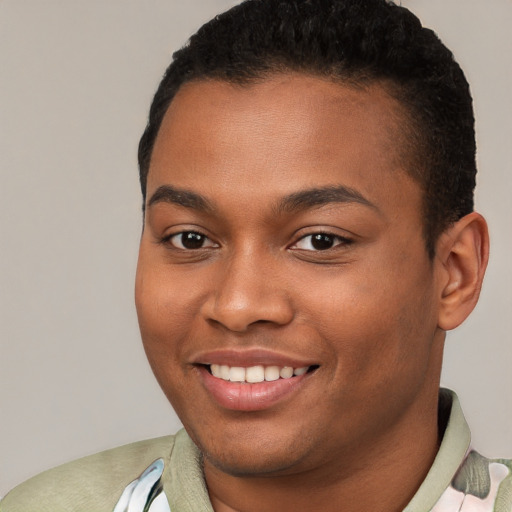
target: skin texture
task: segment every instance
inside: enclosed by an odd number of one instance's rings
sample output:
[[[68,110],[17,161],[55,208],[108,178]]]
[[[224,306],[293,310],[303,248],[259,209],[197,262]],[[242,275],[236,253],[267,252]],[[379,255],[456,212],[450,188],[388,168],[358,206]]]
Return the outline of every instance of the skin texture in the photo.
[[[145,350],[158,381],[188,431],[204,455],[204,471],[215,511],[338,510],[341,502],[345,511],[402,510],[424,479],[438,448],[437,397],[445,331],[459,325],[476,303],[487,256],[487,231],[482,217],[473,213],[452,226],[439,240],[435,260],[429,260],[422,235],[421,189],[405,172],[407,161],[400,152],[404,117],[399,105],[378,85],[357,89],[301,74],[285,74],[243,87],[211,80],[183,85],[169,108],[156,141],[149,172],[145,224],[141,242],[136,284],[136,303]],[[251,412],[227,409],[211,397],[201,373],[212,351],[239,355],[264,349],[277,357],[319,366],[294,391],[265,409]],[[353,194],[337,200],[320,193],[321,200],[290,203],[290,197],[304,191],[342,186]],[[311,244],[312,234],[329,233],[332,247],[317,251]],[[183,232],[201,233],[198,249],[186,249],[181,246]],[[179,193],[162,200],[161,186],[173,187]]]

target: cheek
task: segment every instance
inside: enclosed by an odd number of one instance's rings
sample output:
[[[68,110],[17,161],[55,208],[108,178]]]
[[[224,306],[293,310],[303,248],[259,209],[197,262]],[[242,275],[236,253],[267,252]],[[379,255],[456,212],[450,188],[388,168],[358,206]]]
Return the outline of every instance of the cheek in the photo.
[[[147,256],[142,247],[137,269],[135,289],[135,300],[139,322],[144,342],[147,335],[159,338],[163,341],[180,332],[189,323],[192,313],[191,303],[196,295],[190,280],[178,273],[172,273],[168,265]]]
[[[172,282],[167,270],[140,257],[137,271],[135,289],[135,300],[140,330],[145,352],[156,379],[174,408],[178,411],[182,409],[179,397],[186,396],[187,391],[184,387],[185,373],[191,370],[182,364],[182,353],[191,322],[189,310],[186,306],[187,287],[171,286]]]
[[[356,273],[340,271],[308,284],[301,310],[307,312],[307,322],[311,323],[325,341],[332,357],[340,361],[338,370],[354,375],[373,372],[383,378],[402,368],[406,372],[413,366],[425,366],[436,325],[436,318],[433,301],[432,277],[427,272],[413,271],[408,271],[407,266],[401,265],[396,266],[386,265],[379,271],[375,266]]]
[[[135,289],[135,300],[139,325],[144,348],[151,366],[161,385],[163,376],[174,361],[178,359],[180,343],[180,339],[183,338],[185,326],[189,324],[189,319],[183,306],[186,302],[182,289],[178,286],[171,286],[171,281],[167,271],[160,265],[145,258],[142,249],[137,269]]]

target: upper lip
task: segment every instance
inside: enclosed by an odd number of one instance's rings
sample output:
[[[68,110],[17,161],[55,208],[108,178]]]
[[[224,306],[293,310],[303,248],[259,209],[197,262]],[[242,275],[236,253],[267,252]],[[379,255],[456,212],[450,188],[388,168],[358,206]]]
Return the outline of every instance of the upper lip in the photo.
[[[317,362],[299,357],[280,353],[266,349],[258,348],[252,348],[248,349],[225,349],[205,351],[192,358],[192,363],[205,365],[218,364],[232,366],[248,367],[261,365],[264,366],[275,366],[284,367],[284,366],[296,368],[307,367],[318,364]]]

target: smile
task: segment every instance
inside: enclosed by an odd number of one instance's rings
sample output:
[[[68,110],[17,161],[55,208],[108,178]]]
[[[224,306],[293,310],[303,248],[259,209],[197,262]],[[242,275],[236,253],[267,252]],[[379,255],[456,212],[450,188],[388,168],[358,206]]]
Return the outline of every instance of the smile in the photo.
[[[218,363],[202,364],[196,365],[204,387],[212,399],[220,406],[225,409],[240,411],[262,411],[276,406],[302,389],[310,379],[309,378],[319,367],[318,365],[302,366],[268,364],[254,364],[250,366],[242,366],[242,361],[236,365],[220,364],[220,360]]]
[[[258,365],[249,367],[233,366],[217,364],[209,364],[210,373],[215,377],[230,382],[247,383],[251,384],[256,383],[276,381],[280,379],[289,379],[295,376],[301,376],[308,372],[313,367],[302,367],[294,368],[290,366],[268,366]]]

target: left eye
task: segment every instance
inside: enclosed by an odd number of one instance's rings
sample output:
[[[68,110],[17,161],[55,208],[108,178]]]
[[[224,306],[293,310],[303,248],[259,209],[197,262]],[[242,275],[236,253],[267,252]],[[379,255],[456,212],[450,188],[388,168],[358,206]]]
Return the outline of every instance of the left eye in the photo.
[[[339,236],[326,233],[317,233],[305,236],[299,240],[293,247],[298,249],[312,251],[324,251],[343,244],[350,244],[351,240]]]
[[[176,248],[185,250],[189,250],[200,249],[210,247],[218,247],[218,245],[211,240],[206,236],[200,233],[192,231],[186,232],[181,232],[171,236],[167,239],[168,243],[169,243]]]

